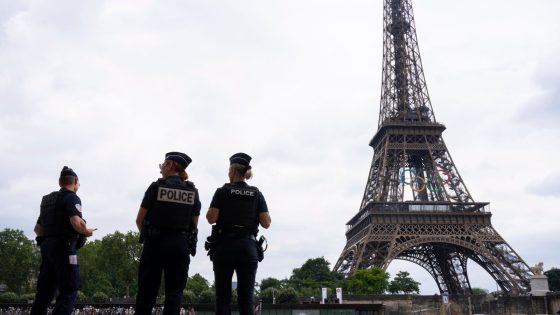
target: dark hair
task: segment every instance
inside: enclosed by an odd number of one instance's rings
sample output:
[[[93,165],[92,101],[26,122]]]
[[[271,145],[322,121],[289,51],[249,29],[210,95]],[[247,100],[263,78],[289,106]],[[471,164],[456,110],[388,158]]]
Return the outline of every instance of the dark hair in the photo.
[[[61,187],[74,184],[77,179],[77,177],[73,176],[63,176],[59,178],[59,186]]]

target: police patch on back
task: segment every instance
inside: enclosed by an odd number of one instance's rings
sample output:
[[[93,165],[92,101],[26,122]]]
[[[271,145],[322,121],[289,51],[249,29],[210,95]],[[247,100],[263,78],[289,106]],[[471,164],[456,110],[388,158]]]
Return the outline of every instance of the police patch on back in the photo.
[[[229,190],[230,195],[235,196],[256,197],[256,191],[254,190],[247,189],[236,187],[235,188],[231,187]]]
[[[158,201],[178,203],[182,204],[193,205],[195,201],[195,191],[190,191],[178,189],[169,188],[160,186],[158,189],[157,199]]]

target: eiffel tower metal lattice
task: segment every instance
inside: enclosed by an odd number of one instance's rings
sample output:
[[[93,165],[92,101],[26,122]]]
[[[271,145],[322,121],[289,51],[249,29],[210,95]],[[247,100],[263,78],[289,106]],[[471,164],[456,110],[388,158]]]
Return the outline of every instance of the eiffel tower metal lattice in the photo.
[[[426,86],[417,40],[411,0],[384,0],[384,39],[381,99],[378,129],[370,143],[374,150],[374,155],[360,210],[347,224],[347,242],[334,268],[338,272],[352,274],[358,270],[376,266],[386,269],[394,259],[406,260],[418,264],[429,272],[436,281],[440,291],[452,294],[470,293],[471,288],[467,272],[467,261],[472,260],[486,270],[505,293],[518,294],[530,291],[529,278],[532,274],[528,266],[491,225],[491,214],[487,203],[475,202],[464,183],[443,141],[442,132],[447,128],[436,120]]]

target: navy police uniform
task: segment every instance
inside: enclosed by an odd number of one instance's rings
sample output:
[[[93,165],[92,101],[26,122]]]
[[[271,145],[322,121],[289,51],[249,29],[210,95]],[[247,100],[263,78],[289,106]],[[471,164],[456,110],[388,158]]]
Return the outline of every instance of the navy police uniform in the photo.
[[[152,183],[147,190],[140,206],[148,210],[144,227],[145,238],[139,266],[138,281],[138,293],[136,299],[136,315],[152,314],[152,309],[155,304],[160,284],[162,272],[164,272],[165,294],[164,314],[179,314],[183,291],[186,285],[190,260],[189,253],[193,250],[189,248],[188,235],[193,228],[192,217],[200,215],[201,205],[198,192],[192,182],[184,181],[178,176],[169,176]],[[178,154],[187,161],[186,165],[192,161],[186,154],[171,152],[166,155],[166,159],[170,159],[171,153]]]
[[[219,209],[219,215],[216,224],[220,240],[212,257],[215,278],[216,296],[216,314],[223,315],[231,314],[232,277],[235,270],[237,276],[238,304],[240,315],[246,315],[253,314],[253,299],[255,279],[258,263],[256,236],[258,232],[259,218],[259,213],[268,212],[267,205],[263,195],[256,187],[250,186],[244,182],[226,183],[223,187],[217,189],[213,197],[210,207]],[[245,162],[239,163],[248,167],[251,158],[244,153]],[[238,163],[234,159],[237,155],[233,155],[230,161]]]
[[[41,212],[36,224],[41,226],[42,232],[38,239],[38,243],[40,243],[41,257],[40,271],[37,283],[37,290],[30,314],[35,315],[42,315],[47,314],[47,308],[58,290],[58,294],[55,307],[52,314],[69,314],[73,312],[78,290],[80,283],[76,243],[79,235],[73,228],[69,219],[74,216],[82,217],[82,210],[81,201],[75,192],[62,188],[43,197],[41,204]],[[61,176],[73,176],[77,177],[73,170],[65,166],[61,172]]]

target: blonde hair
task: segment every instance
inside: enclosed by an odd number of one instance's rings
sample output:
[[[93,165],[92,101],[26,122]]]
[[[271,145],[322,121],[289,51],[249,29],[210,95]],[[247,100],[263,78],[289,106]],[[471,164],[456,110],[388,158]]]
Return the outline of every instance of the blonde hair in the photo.
[[[188,175],[185,170],[185,169],[187,169],[177,162],[172,160],[167,160],[171,162],[171,169],[175,172],[177,172],[183,181],[187,180],[188,179]]]
[[[229,166],[233,169],[233,170],[242,176],[247,180],[252,178],[253,174],[252,173],[252,169],[246,166],[236,163],[234,163]]]

